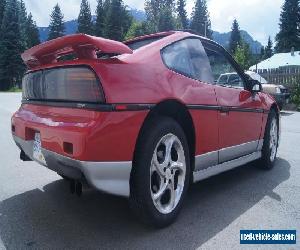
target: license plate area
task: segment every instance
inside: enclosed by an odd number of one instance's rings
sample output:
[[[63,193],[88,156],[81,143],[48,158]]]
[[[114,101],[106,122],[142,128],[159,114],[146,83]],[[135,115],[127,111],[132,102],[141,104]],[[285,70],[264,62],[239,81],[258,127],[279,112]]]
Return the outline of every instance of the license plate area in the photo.
[[[33,158],[40,163],[44,165],[46,165],[46,162],[44,156],[42,152],[41,141],[41,137],[39,132],[36,132],[34,136],[33,147]]]

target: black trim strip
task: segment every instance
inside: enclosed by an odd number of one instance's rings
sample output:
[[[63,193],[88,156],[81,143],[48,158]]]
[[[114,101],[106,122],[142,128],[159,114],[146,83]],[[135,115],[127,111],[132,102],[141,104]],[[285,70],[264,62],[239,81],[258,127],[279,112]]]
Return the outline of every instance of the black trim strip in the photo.
[[[108,112],[113,111],[112,105],[103,104],[89,103],[68,102],[64,102],[48,101],[44,101],[26,100],[22,100],[22,104],[30,104],[42,106],[60,107],[69,108],[84,109],[91,110],[95,110],[99,111]]]
[[[246,112],[259,113],[263,113],[264,111],[263,109],[255,108],[247,108],[233,107],[229,107],[229,111],[234,112]]]
[[[120,103],[116,104],[91,103],[66,102],[50,101],[23,100],[22,100],[22,104],[29,104],[45,106],[59,107],[72,108],[92,110],[104,112],[117,112],[136,111],[140,111],[151,110],[156,104],[124,104]],[[251,108],[229,107],[225,106],[207,105],[197,105],[191,104],[193,105],[187,105],[187,108],[191,110],[216,110],[222,112],[242,112],[265,113],[269,113],[269,111],[267,110],[255,108]]]
[[[216,110],[224,112],[248,112],[259,113],[263,113],[267,112],[263,109],[255,108],[249,108],[231,107],[223,106],[205,105],[187,105],[188,109],[197,110]]]
[[[221,110],[221,106],[209,105],[187,105],[187,108],[193,110],[219,110],[219,111]]]
[[[134,111],[138,111],[149,110],[156,105],[152,104],[114,104],[92,103],[87,103],[81,102],[83,103],[75,102],[46,101],[26,100],[22,100],[22,104],[30,104],[42,106],[60,107],[69,108],[83,109],[90,110],[105,112],[117,112]]]
[[[155,105],[156,104],[112,104],[113,108],[113,111],[139,111],[148,110],[152,109]],[[118,107],[123,106],[127,108],[125,109],[121,109]]]

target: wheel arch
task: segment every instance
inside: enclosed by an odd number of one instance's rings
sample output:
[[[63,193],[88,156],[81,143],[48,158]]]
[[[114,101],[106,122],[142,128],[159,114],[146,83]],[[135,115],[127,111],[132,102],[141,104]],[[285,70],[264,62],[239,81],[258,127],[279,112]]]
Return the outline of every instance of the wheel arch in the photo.
[[[279,117],[280,111],[279,107],[275,102],[271,105],[270,110],[270,111],[273,110],[275,111],[278,117]]]
[[[140,138],[145,126],[150,119],[156,116],[164,116],[169,117],[173,119],[180,125],[184,132],[186,136],[189,148],[190,159],[191,169],[191,173],[193,172],[195,165],[195,160],[196,140],[194,123],[191,115],[186,105],[182,103],[177,100],[172,99],[168,99],[161,102],[155,105],[150,111],[146,117],[139,132],[136,143],[136,147]],[[133,162],[135,158],[135,149],[134,151]]]

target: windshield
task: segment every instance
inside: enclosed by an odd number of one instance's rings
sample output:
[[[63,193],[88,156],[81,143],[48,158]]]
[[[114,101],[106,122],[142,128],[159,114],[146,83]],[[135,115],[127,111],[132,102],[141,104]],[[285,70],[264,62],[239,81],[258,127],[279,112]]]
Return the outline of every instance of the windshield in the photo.
[[[247,71],[246,73],[251,79],[259,81],[261,84],[266,84],[268,83],[267,80],[257,73],[251,71]]]

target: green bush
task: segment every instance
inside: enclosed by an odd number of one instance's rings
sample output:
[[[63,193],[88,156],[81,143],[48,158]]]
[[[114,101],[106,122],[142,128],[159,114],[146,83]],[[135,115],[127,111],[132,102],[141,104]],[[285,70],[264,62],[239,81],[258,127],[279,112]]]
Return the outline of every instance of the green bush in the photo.
[[[16,87],[13,87],[9,89],[6,91],[4,92],[22,92],[22,89],[19,88],[15,86]]]
[[[298,110],[300,107],[300,81],[294,81],[293,85],[292,83],[291,98],[292,102],[298,106]]]

